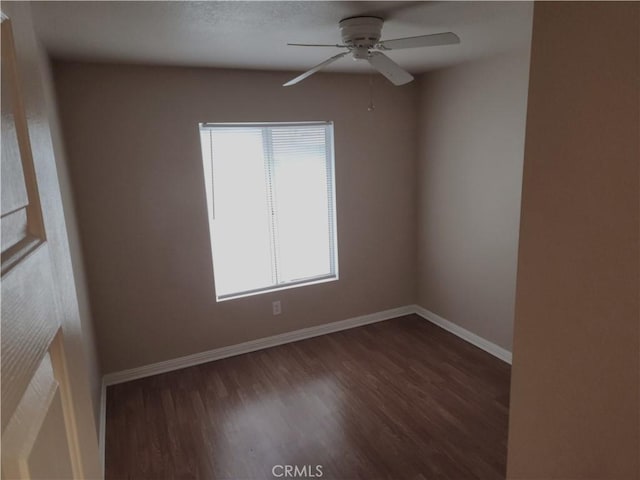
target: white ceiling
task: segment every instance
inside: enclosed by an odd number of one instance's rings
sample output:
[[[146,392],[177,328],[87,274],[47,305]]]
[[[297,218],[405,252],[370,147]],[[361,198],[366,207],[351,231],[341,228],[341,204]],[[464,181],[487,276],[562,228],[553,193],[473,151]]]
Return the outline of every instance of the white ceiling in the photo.
[[[334,48],[309,48],[286,46],[287,42],[314,43],[340,43],[338,23],[342,18],[357,15],[376,15],[385,19],[382,38],[386,39],[450,31],[457,33],[461,39],[460,45],[410,49],[390,52],[389,56],[413,74],[507,51],[528,48],[530,42],[532,2],[446,2],[290,1],[286,2],[254,1],[164,2],[64,1],[60,2],[36,2],[32,4],[38,34],[51,55],[56,58],[77,60],[275,70],[304,70],[339,52]],[[326,69],[333,71],[366,71],[368,65],[345,58]]]

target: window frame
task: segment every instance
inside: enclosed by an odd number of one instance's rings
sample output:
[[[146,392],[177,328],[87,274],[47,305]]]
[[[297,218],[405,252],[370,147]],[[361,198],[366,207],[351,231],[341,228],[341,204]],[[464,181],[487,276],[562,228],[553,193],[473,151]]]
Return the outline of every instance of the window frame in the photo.
[[[298,122],[203,122],[198,124],[200,136],[204,130],[227,128],[260,128],[283,127],[316,126],[325,126],[325,148],[326,156],[325,161],[327,168],[328,211],[329,243],[329,256],[330,270],[329,274],[323,274],[271,285],[264,287],[219,295],[215,283],[214,233],[215,213],[215,202],[214,171],[213,156],[210,160],[211,178],[205,178],[205,183],[209,183],[206,193],[211,195],[211,199],[207,198],[207,217],[210,229],[210,240],[216,302],[231,300],[266,293],[335,281],[339,280],[338,239],[337,232],[337,213],[335,173],[334,121],[302,121]],[[268,161],[268,168],[273,168],[273,157]],[[277,255],[273,257],[277,263]],[[202,161],[207,162],[203,155]]]

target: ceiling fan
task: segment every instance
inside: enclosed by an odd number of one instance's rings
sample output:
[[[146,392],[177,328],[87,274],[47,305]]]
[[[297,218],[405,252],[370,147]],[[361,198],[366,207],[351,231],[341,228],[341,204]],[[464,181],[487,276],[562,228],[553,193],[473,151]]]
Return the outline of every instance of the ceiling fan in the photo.
[[[343,48],[348,50],[328,59],[284,84],[285,87],[295,85],[330,64],[349,54],[356,60],[367,60],[371,66],[395,85],[402,85],[413,81],[413,76],[402,68],[382,52],[408,48],[460,44],[460,39],[455,33],[449,32],[380,41],[383,19],[371,16],[358,16],[344,19],[339,22],[343,44],[311,44],[289,43],[290,46],[324,47],[332,47]]]

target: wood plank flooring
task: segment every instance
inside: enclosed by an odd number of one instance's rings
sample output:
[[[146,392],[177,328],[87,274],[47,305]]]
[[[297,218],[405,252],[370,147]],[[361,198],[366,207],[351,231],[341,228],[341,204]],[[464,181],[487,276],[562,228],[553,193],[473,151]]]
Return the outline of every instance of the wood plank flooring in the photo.
[[[499,479],[505,476],[510,366],[415,315],[399,318],[109,387],[107,393],[106,448],[106,479],[276,479],[271,468],[277,465],[307,466],[307,478],[319,478],[315,465],[321,465],[322,479]],[[276,466],[275,474],[284,474],[284,470]]]

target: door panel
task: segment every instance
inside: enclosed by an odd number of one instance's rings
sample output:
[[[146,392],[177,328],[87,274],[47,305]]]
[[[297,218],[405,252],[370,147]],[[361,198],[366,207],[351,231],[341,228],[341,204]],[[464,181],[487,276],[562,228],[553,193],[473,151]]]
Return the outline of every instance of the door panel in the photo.
[[[64,438],[60,438],[59,432],[64,429],[64,417],[60,392],[56,390],[54,397],[47,410],[47,414],[39,430],[34,444],[28,456],[23,459],[26,471],[23,477],[35,479],[59,479],[80,478],[80,474],[74,474],[72,467],[72,460],[69,455],[69,447]]]
[[[2,238],[1,269],[3,273],[9,270],[22,258],[30,253],[45,240],[44,228],[28,130],[28,125],[21,94],[11,23],[3,14],[1,28],[1,66],[0,70],[2,135],[1,162],[1,234]]]
[[[60,257],[59,243],[46,241],[39,189],[49,192],[46,212],[51,213],[50,193],[58,190],[57,179],[53,174],[37,176],[33,161],[28,117],[25,112],[14,47],[11,20],[3,14],[1,26],[2,126],[1,170],[2,203],[0,225],[2,230],[1,289],[2,298],[1,327],[1,365],[2,387],[1,391],[2,461],[1,470],[3,479],[86,478],[83,465],[91,465],[87,452],[97,455],[96,446],[79,445],[77,410],[68,370],[64,321],[68,322],[60,289],[68,287],[69,277],[58,278],[60,271],[53,259]],[[46,153],[39,165],[54,158],[50,143],[36,142],[40,153]],[[64,228],[58,215],[56,222],[47,217],[54,230]],[[91,409],[82,404],[83,412]],[[74,361],[80,359],[75,352]]]
[[[15,123],[14,106],[12,100],[15,96],[15,82],[13,78],[15,71],[12,53],[10,31],[3,25],[1,38],[2,60],[2,70],[0,86],[1,100],[0,108],[1,112],[2,155],[6,160],[1,165],[2,185],[1,201],[2,205],[2,214],[13,211],[28,204],[27,194],[25,185],[18,138],[18,134]]]
[[[60,326],[56,309],[56,301],[52,288],[53,279],[50,270],[47,245],[46,243],[16,265],[15,269],[2,276],[1,288],[2,300],[1,340],[2,350],[1,374],[2,378],[1,398],[2,402],[2,428],[4,429],[10,417],[4,413],[15,410],[42,358],[49,349],[54,337]]]
[[[42,359],[3,434],[2,467],[5,478],[79,478],[81,472],[73,472],[69,444],[66,432],[62,399],[60,386],[55,376],[50,354],[48,352]]]

